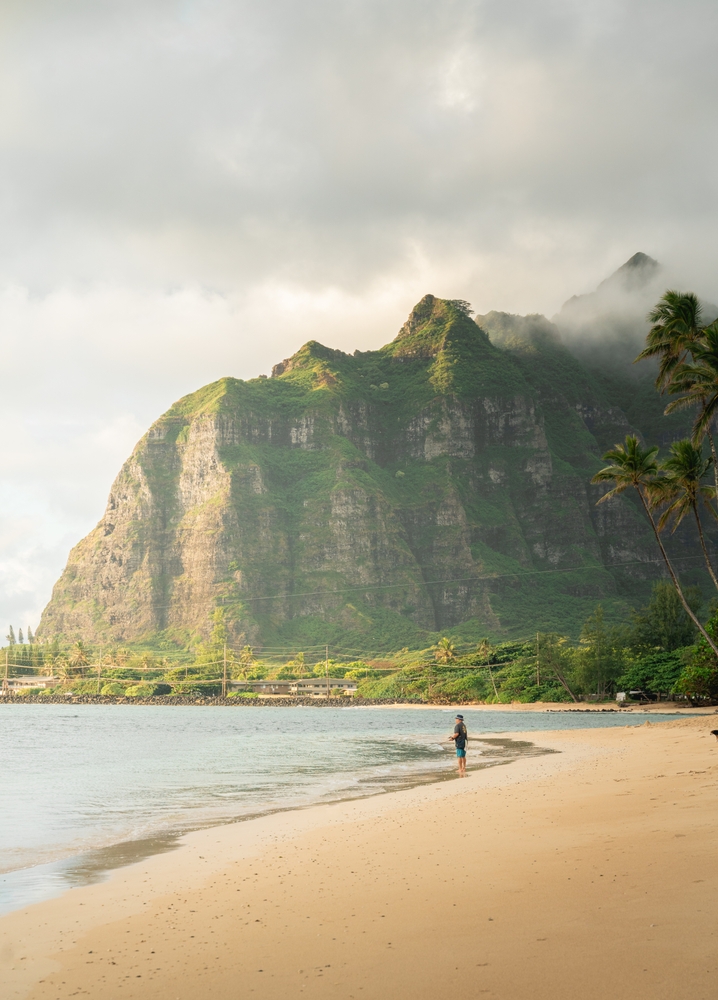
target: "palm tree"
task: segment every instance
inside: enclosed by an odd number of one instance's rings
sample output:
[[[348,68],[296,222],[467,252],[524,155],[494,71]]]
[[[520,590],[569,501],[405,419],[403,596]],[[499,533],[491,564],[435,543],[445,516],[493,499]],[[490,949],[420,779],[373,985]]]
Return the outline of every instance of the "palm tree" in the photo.
[[[646,338],[646,348],[637,356],[636,361],[653,357],[659,357],[659,371],[656,381],[656,387],[663,392],[669,386],[676,368],[684,362],[696,343],[700,341],[702,333],[701,320],[701,306],[695,293],[682,293],[669,289],[650,313],[648,319],[653,324]]]
[[[72,667],[81,669],[89,663],[86,649],[82,641],[78,640],[73,646],[69,655],[69,663]]]
[[[433,647],[435,658],[438,662],[448,663],[454,660],[456,652],[455,646],[449,638],[444,637]]]
[[[668,290],[648,316],[653,325],[646,338],[647,346],[635,360],[656,357],[660,359],[656,387],[662,392],[687,394],[667,406],[665,414],[696,405],[700,411],[694,427],[695,443],[708,436],[714,463],[714,477],[716,500],[718,500],[718,456],[710,426],[718,405],[717,399],[711,407],[706,407],[706,397],[716,394],[716,376],[718,360],[718,330],[715,323],[707,327],[702,327],[702,312],[699,300],[694,293],[684,293]],[[694,368],[700,355],[704,360],[701,372]]]
[[[68,680],[71,675],[70,667],[68,661],[65,657],[60,655],[55,658],[54,665],[54,675],[64,681]]]
[[[477,650],[476,651],[479,657],[487,664],[492,652],[492,648],[488,638],[484,638],[477,646]]]
[[[615,485],[598,500],[599,505],[631,488],[635,490],[650,524],[670,576],[685,610],[715,654],[718,658],[718,647],[708,634],[687,602],[679,581],[667,554],[651,511],[651,491],[655,492],[659,469],[656,459],[658,451],[657,445],[643,450],[636,436],[628,434],[623,445],[617,444],[613,450],[607,452],[602,458],[611,464],[598,472],[592,479],[593,483],[613,482]]]
[[[254,664],[254,657],[252,647],[245,644],[240,655],[234,675],[239,679],[246,680]],[[303,659],[303,654],[301,654]]]
[[[716,488],[716,496],[718,500],[718,458],[712,433],[710,427],[718,412],[718,320],[702,330],[702,342],[695,344],[692,351],[692,362],[683,361],[675,370],[668,391],[673,395],[683,394],[666,407],[666,414],[690,407],[698,407],[698,413],[693,428],[693,443],[698,444],[707,436],[709,440],[714,463],[714,473]]]
[[[660,464],[660,468],[665,474],[648,489],[654,506],[668,504],[657,524],[659,533],[672,519],[673,523],[672,534],[676,530],[686,515],[692,513],[695,519],[701,546],[707,567],[714,584],[718,590],[718,582],[708,555],[699,510],[700,503],[707,507],[713,517],[717,516],[710,502],[714,489],[702,484],[713,462],[713,458],[704,458],[702,452],[689,440],[681,440],[670,445],[670,456]]]

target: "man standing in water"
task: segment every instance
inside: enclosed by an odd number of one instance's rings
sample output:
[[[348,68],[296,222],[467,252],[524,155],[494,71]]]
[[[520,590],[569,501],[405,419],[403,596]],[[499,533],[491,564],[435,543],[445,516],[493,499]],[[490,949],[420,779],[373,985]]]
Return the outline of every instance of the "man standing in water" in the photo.
[[[455,741],[456,753],[458,760],[459,776],[466,776],[466,745],[468,737],[467,730],[463,719],[463,715],[457,713],[454,734],[449,738]]]

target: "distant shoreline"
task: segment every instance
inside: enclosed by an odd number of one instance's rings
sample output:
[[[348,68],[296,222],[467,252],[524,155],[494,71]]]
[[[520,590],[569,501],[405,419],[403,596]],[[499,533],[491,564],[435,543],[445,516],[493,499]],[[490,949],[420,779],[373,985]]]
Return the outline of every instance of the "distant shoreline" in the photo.
[[[108,705],[138,706],[259,707],[360,708],[395,708],[424,710],[428,709],[485,711],[610,713],[614,714],[657,713],[696,715],[718,713],[718,706],[705,706],[695,707],[673,702],[635,704],[619,707],[614,703],[567,703],[535,702],[528,703],[516,702],[495,704],[447,702],[418,702],[410,700],[384,699],[371,700],[345,696],[330,698],[295,698],[284,696],[249,698],[195,697],[166,695],[147,698],[130,698],[114,696],[15,696],[0,697],[0,704]]]

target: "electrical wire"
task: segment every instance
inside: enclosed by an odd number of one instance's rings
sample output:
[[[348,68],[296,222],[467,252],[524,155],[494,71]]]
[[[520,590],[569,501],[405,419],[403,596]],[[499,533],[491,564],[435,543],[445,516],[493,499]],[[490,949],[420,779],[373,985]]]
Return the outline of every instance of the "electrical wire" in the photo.
[[[641,565],[645,567],[661,563],[658,557],[651,559],[644,559],[569,568],[555,568],[532,570],[520,570],[502,574],[494,573],[442,580],[420,581],[418,587],[426,587],[475,582],[488,582],[509,579],[522,579],[529,576],[560,574],[566,575],[587,572],[597,572],[610,568],[618,568]],[[402,589],[412,585],[410,580],[394,584],[368,585],[339,589],[252,596],[243,594],[239,594],[226,603],[218,603],[218,598],[209,598],[204,601],[193,601],[192,606],[197,607],[210,606],[216,608],[230,607],[247,602],[251,603],[311,597],[330,597],[353,593],[366,593]],[[673,563],[683,563],[703,560],[703,556],[698,554],[691,556],[681,556],[673,557]],[[154,611],[169,610],[176,608],[177,604],[167,604],[163,605],[149,603]]]

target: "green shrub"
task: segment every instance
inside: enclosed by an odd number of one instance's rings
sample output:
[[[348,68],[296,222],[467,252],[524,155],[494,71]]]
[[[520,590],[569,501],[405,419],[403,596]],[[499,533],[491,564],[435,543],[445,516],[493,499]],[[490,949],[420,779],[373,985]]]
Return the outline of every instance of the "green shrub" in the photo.
[[[699,704],[707,702],[714,703],[718,702],[718,662],[713,651],[701,636],[695,645],[684,652],[686,656],[690,653],[690,660],[682,672],[674,688],[677,693],[685,695],[694,704]],[[714,641],[718,638],[718,613],[717,611],[705,625],[706,630]]]
[[[221,694],[222,688],[222,682],[218,680],[211,681],[195,680],[190,680],[173,684],[172,689],[173,693],[181,695],[193,695],[207,697],[215,697]]]
[[[98,691],[97,678],[89,679],[77,679],[72,681],[72,693],[77,696],[92,695],[97,695]]]
[[[143,674],[141,670],[124,667],[106,667],[102,666],[102,672],[104,677],[114,680],[142,680]]]
[[[619,689],[627,691],[638,689],[650,693],[669,694],[674,691],[685,664],[685,652],[681,650],[669,652],[654,652],[640,657],[628,663],[625,667],[616,685]]]
[[[694,704],[700,704],[705,702],[714,703],[718,702],[718,670],[715,665],[708,662],[693,662],[683,670],[675,686],[676,693],[684,695]]]
[[[157,685],[146,683],[127,687],[124,692],[126,697],[148,698],[154,696]]]
[[[104,685],[101,690],[101,695],[106,696],[124,696],[126,691],[126,686],[116,681]]]

